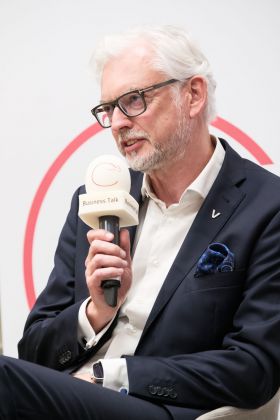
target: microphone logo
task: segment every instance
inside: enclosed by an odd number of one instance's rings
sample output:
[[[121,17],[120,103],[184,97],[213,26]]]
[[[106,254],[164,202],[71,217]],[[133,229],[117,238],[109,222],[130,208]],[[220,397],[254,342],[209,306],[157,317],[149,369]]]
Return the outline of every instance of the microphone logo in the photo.
[[[98,187],[106,188],[110,188],[114,186],[119,183],[119,179],[121,174],[121,170],[120,166],[111,162],[102,162],[93,167],[93,168],[91,176],[92,183]]]

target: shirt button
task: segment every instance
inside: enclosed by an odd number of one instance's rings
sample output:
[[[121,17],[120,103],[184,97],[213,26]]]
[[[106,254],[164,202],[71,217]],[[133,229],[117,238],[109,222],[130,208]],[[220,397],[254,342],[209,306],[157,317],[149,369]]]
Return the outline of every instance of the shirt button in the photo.
[[[153,262],[154,265],[157,266],[158,266],[159,263],[157,259],[156,258]]]

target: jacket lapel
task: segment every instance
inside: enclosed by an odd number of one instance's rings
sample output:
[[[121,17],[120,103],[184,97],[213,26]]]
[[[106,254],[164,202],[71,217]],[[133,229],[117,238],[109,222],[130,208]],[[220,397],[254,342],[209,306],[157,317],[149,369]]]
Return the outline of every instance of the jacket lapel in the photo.
[[[226,150],[225,158],[220,172],[196,217],[164,282],[147,321],[140,342],[155,319],[170,299],[177,288],[185,277],[191,270],[197,262],[199,258],[210,243],[214,241],[216,236],[226,223],[244,198],[246,194],[241,191],[239,187],[243,182],[245,178],[243,162],[239,155],[223,141],[221,142]]]
[[[138,202],[138,203],[140,207],[142,203],[141,186],[142,188],[143,177],[143,173],[130,170],[132,181],[132,183],[130,193],[133,198]],[[127,228],[130,234],[131,248],[132,249],[133,244],[135,236],[137,226],[131,226]]]

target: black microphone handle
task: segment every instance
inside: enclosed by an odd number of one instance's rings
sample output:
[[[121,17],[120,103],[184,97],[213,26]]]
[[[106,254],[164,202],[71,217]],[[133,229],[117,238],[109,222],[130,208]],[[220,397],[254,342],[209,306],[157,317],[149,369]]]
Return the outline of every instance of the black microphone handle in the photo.
[[[114,234],[114,239],[113,237],[112,243],[119,245],[120,241],[119,236],[120,231],[119,230],[119,218],[120,217],[116,216],[107,215],[99,217],[99,228],[110,232]],[[101,286],[104,290],[104,296],[106,301],[109,306],[114,307],[117,305],[118,289],[120,286],[120,280],[116,279],[108,279],[102,281]]]

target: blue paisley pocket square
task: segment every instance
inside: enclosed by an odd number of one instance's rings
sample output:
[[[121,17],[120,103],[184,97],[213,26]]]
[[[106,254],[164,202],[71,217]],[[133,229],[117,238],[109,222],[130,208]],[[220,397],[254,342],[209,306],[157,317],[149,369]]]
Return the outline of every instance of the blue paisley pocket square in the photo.
[[[228,272],[234,270],[234,255],[227,246],[221,243],[211,243],[199,259],[195,274],[195,277],[197,277],[218,272]]]

